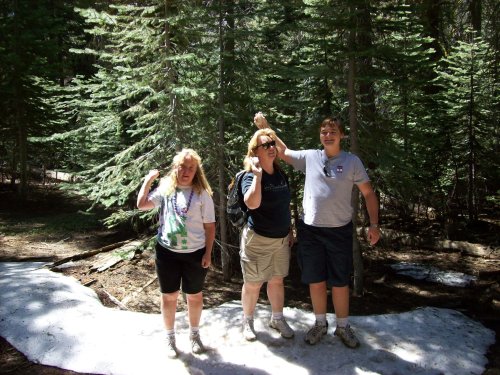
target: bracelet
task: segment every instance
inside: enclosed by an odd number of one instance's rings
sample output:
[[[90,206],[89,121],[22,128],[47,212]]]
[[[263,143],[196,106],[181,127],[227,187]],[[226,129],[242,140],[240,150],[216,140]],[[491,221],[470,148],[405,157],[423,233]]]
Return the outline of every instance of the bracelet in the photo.
[[[380,228],[379,224],[377,223],[371,223],[370,226],[370,228],[378,228],[376,229]]]

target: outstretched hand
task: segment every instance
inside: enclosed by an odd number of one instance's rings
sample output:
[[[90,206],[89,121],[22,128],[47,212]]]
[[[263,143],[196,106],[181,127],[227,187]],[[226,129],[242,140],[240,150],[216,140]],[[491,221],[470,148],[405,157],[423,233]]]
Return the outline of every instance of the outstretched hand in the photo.
[[[269,126],[267,121],[263,113],[261,112],[257,112],[254,117],[254,122],[257,127],[257,128],[261,129],[268,128]]]

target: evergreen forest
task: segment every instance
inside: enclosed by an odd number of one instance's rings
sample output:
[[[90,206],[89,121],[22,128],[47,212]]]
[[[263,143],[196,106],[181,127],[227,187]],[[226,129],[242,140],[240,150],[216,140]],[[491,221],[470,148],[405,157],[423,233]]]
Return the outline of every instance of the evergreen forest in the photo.
[[[27,201],[41,169],[71,173],[73,181],[62,186],[90,200],[92,206],[105,206],[113,213],[105,219],[108,226],[131,225],[138,233],[153,236],[157,220],[156,212],[139,212],[135,207],[137,193],[148,170],[157,168],[165,173],[174,154],[182,148],[193,148],[202,156],[204,168],[214,193],[217,218],[215,262],[229,276],[239,233],[225,219],[227,186],[241,166],[254,128],[253,115],[260,110],[291,149],[320,148],[318,126],[325,116],[340,116],[348,132],[343,148],[359,155],[369,174],[380,201],[380,220],[382,227],[412,231],[442,239],[461,240],[476,223],[497,216],[500,202],[499,135],[499,1],[490,0],[349,0],[181,0],[108,1],[12,0],[0,2],[0,166],[3,184],[16,190],[20,205]],[[295,221],[300,214],[303,176],[285,166],[293,192],[292,211]],[[354,193],[357,225],[362,228],[367,222],[362,200]]]

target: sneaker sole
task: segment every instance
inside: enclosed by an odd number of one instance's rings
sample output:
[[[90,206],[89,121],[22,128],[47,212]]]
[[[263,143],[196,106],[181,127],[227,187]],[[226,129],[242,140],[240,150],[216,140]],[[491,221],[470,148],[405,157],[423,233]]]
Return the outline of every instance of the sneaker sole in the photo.
[[[174,353],[167,353],[167,357],[170,359],[176,359],[178,357],[178,353],[176,352]]]
[[[323,335],[322,334],[321,338],[314,342],[312,342],[308,340],[305,338],[304,337],[304,342],[310,345],[314,345],[321,341],[322,336],[325,336]]]
[[[249,342],[252,342],[257,340],[257,337],[256,336],[252,337],[243,336],[244,339]]]
[[[202,348],[204,349],[196,350],[192,350],[192,353],[195,354],[203,354],[207,352],[206,348]]]
[[[352,349],[356,349],[356,348],[360,347],[360,343],[359,342],[354,345],[355,346],[350,345],[343,340],[342,337],[335,332],[334,335],[338,337],[339,337],[339,338],[345,346]]]
[[[314,345],[321,341],[322,337],[326,335],[327,333],[328,332],[323,332],[325,333],[322,333],[318,340],[314,342],[309,341],[305,336],[304,341],[305,342],[310,345]]]

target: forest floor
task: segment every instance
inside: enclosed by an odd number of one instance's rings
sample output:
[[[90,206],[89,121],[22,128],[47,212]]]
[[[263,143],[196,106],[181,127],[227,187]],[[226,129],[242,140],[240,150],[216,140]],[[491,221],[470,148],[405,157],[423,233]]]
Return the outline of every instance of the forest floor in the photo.
[[[488,353],[487,375],[500,374],[500,259],[496,256],[472,256],[458,250],[426,249],[388,245],[386,241],[382,246],[364,249],[364,295],[351,298],[351,315],[368,315],[403,312],[424,306],[432,306],[457,310],[495,331],[497,340]],[[86,212],[88,202],[69,197],[53,187],[40,187],[34,190],[30,201],[23,208],[17,204],[11,192],[4,186],[0,186],[0,261],[44,261],[51,262],[116,243],[134,237],[131,231],[112,231],[104,229],[98,222],[106,213],[92,214]],[[94,270],[96,258],[91,257],[74,262],[71,267],[63,268],[58,271],[75,278],[95,291],[105,306],[117,308],[121,301],[128,301],[122,308],[148,313],[159,313],[159,293],[155,272],[153,251],[136,251],[131,260],[124,260],[101,272]],[[472,284],[463,288],[417,280],[397,274],[389,265],[401,261],[432,265],[442,270],[462,272],[477,277]],[[205,308],[211,308],[233,300],[239,300],[242,281],[235,253],[234,274],[229,282],[223,280],[221,271],[213,265],[209,271],[204,292]],[[0,374],[21,374],[68,375],[76,372],[33,363],[9,344],[4,338],[0,338]],[[300,283],[300,274],[293,254],[291,269],[285,285],[286,306],[311,310],[307,287]],[[484,238],[487,245],[491,245],[491,233],[500,233],[500,223],[498,218],[489,218],[482,233],[474,233],[476,239]],[[259,302],[267,304],[266,295],[262,293]],[[179,311],[186,307],[180,298]],[[330,301],[329,312],[333,310]]]

